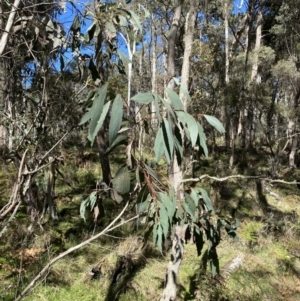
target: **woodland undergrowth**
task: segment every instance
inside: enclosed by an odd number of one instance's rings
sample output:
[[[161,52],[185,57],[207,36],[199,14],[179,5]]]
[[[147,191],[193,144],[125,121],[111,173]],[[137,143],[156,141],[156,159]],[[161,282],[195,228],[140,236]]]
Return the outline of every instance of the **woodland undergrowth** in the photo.
[[[255,300],[290,301],[300,299],[300,200],[299,191],[296,185],[269,185],[264,183],[261,192],[254,180],[235,179],[219,183],[207,179],[198,184],[207,189],[219,215],[229,218],[234,217],[240,221],[238,232],[239,239],[235,241],[225,235],[218,248],[220,263],[220,276],[211,277],[204,247],[201,255],[197,257],[196,246],[189,242],[185,245],[185,253],[178,281],[178,300],[244,300]],[[135,221],[125,226],[119,228],[57,262],[32,292],[23,299],[27,301],[94,300],[157,300],[163,288],[165,271],[161,266],[166,266],[169,259],[169,250],[166,242],[163,255],[149,242],[144,244],[143,233],[143,224]],[[20,209],[0,245],[0,300],[13,300],[17,294],[48,261],[63,251],[100,231],[121,208],[111,200],[106,200],[103,205],[104,211],[95,224],[91,213],[85,222],[79,215],[80,203],[93,187],[101,171],[92,150],[85,153],[83,158],[79,158],[76,152],[69,155],[64,165],[60,167],[61,174],[66,176],[57,178],[56,193],[59,216],[59,221],[55,222],[46,219],[41,223],[36,225],[33,234],[28,234],[26,214],[24,208]],[[196,167],[196,174],[226,175],[227,155],[220,150],[215,156]],[[1,194],[0,203],[5,202],[5,196],[9,195],[9,188],[13,179],[13,167],[9,166],[1,169]],[[263,162],[261,154],[250,155],[245,174],[250,173],[253,166],[258,170],[266,168]],[[112,167],[116,169],[118,162],[117,155]],[[287,174],[285,179],[290,180],[293,174]],[[237,171],[241,173],[241,167],[236,166]],[[133,208],[129,215],[135,213]]]

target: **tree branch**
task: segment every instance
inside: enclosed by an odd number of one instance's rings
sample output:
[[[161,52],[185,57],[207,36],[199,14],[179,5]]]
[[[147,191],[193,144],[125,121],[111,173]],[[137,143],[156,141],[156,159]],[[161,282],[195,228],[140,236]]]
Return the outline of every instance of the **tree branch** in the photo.
[[[19,0],[15,0],[13,5],[6,25],[5,30],[2,35],[0,42],[0,55],[1,57],[3,53],[6,45],[7,43],[8,35],[10,31],[13,24],[16,12],[17,11],[21,1]]]
[[[206,174],[196,178],[190,178],[182,180],[182,183],[189,182],[199,182],[204,179],[206,178],[211,179],[215,181],[222,182],[232,179],[237,179],[235,178],[244,179],[256,179],[263,180],[270,183],[280,183],[290,185],[295,185],[300,184],[300,182],[294,181],[291,182],[278,179],[271,179],[266,177],[260,176],[251,176],[237,175],[233,175],[225,177],[220,178],[218,177],[211,176],[207,174]]]

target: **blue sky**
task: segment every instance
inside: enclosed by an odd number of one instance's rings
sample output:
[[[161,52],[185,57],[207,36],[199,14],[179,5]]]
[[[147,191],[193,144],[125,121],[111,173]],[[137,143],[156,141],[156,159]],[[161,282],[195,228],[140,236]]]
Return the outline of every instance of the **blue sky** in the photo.
[[[57,15],[58,22],[59,22],[63,25],[66,32],[68,33],[72,24],[73,20],[76,15],[76,9],[82,14],[85,10],[86,4],[92,1],[87,0],[80,1],[78,1],[75,0],[74,2],[70,3],[71,2],[66,2],[66,7],[65,12]],[[235,14],[244,12],[246,9],[246,1],[244,0],[234,0],[233,9],[233,13]],[[91,24],[91,20],[85,18],[85,24],[81,24],[81,31],[84,35],[85,33]],[[65,62],[66,61],[68,61],[72,59],[72,54],[68,51],[64,53]],[[87,49],[80,49],[81,54],[82,53],[86,53],[91,55],[94,51],[91,49],[85,48]],[[124,53],[128,53],[125,45],[121,45],[121,49]]]

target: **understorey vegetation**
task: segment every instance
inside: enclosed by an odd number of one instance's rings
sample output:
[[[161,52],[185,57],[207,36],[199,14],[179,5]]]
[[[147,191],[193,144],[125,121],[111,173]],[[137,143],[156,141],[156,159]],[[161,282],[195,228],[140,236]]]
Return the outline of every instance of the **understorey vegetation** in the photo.
[[[0,190],[0,300],[188,300],[295,300],[300,298],[300,221],[300,184],[298,144],[299,124],[299,1],[270,1],[260,0],[238,1],[221,0],[209,1],[182,0],[168,1],[97,1],[85,2],[63,1],[45,2],[16,0],[0,3]]]

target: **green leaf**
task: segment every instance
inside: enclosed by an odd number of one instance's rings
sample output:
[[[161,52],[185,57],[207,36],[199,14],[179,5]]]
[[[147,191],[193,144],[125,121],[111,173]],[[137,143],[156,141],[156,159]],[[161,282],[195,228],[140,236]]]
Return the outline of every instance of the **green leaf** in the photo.
[[[169,165],[173,156],[174,144],[174,140],[172,132],[171,127],[168,120],[164,119],[162,123],[163,138],[165,147],[165,154],[167,161],[167,162]]]
[[[158,249],[162,254],[162,240],[163,230],[161,226],[158,226],[157,233],[157,245]]]
[[[211,124],[215,129],[221,133],[225,133],[225,130],[222,124],[221,123],[216,117],[208,115],[204,115],[205,119],[206,117],[207,122]]]
[[[149,193],[148,185],[146,183],[142,188],[137,197],[137,205],[136,203],[137,209],[137,213],[140,214],[144,213],[146,210],[149,204],[149,202],[151,199],[151,197]]]
[[[193,221],[194,223],[196,220],[196,215],[197,209],[195,205],[194,201],[189,194],[185,194],[183,205],[183,209],[184,208],[186,213],[188,213]]]
[[[81,202],[80,209],[80,215],[84,220],[85,222],[85,213],[87,208],[90,207],[91,212],[92,211],[95,205],[97,198],[97,192],[92,192],[87,198]]]
[[[123,143],[127,140],[127,137],[123,135],[118,135],[114,141],[112,143],[110,147],[106,150],[105,154],[109,154],[111,152],[119,145]]]
[[[155,158],[157,162],[159,162],[164,152],[164,145],[163,134],[162,127],[160,127],[157,133],[154,145]]]
[[[93,211],[95,205],[97,200],[97,193],[95,192],[93,192],[90,197],[90,202],[89,207],[90,205],[90,211]]]
[[[127,28],[128,26],[128,22],[126,18],[121,14],[118,15],[119,21],[119,26],[122,27]]]
[[[174,119],[175,121],[176,117],[174,113],[172,108],[171,107],[171,106],[167,101],[160,97],[160,99],[166,109],[167,113],[172,115],[172,116]]]
[[[123,166],[125,167],[121,167],[117,172],[115,177],[112,181],[112,186],[115,191],[119,194],[122,195],[126,194],[130,192],[130,177],[129,172],[127,166]]]
[[[83,117],[80,123],[81,124],[85,123],[88,119],[92,119],[91,120],[89,127],[89,132],[90,134],[94,133],[97,124],[102,112],[104,103],[106,97],[107,89],[107,84],[98,89],[98,90],[96,94],[96,97],[94,98],[92,107],[89,110]]]
[[[131,14],[131,19],[132,23],[134,23],[137,29],[139,29],[142,33],[142,28],[141,23],[138,17],[133,11],[129,10],[130,16]]]
[[[191,211],[191,213],[192,211],[194,216],[197,210],[195,203],[193,199],[189,194],[185,194],[185,201],[188,205]]]
[[[60,65],[61,73],[63,71],[65,67],[64,60],[62,55],[60,55]]]
[[[146,164],[144,164],[145,168],[151,177],[153,178],[161,184],[162,184],[162,181],[160,177]]]
[[[181,100],[180,99],[177,93],[172,90],[168,88],[167,87],[166,92],[175,110],[183,110],[184,108],[184,107]]]
[[[88,198],[81,202],[80,209],[80,217],[85,221],[86,221],[85,217],[86,207],[87,209],[87,204],[89,201],[90,195]]]
[[[117,48],[117,53],[120,58],[122,61],[124,65],[129,65],[127,64],[131,63],[131,61],[123,52],[118,49]]]
[[[92,115],[91,108],[89,108],[82,118],[81,119],[81,120],[79,124],[80,125],[84,124],[85,123],[90,119],[92,118]]]
[[[80,31],[80,24],[78,15],[76,15],[71,26],[71,31],[72,29],[73,33],[78,33],[76,32]]]
[[[111,112],[111,116],[109,126],[109,145],[111,146],[115,139],[121,126],[123,114],[123,102],[121,97],[120,94],[118,94],[115,99],[112,106]]]
[[[196,121],[193,116],[189,115],[191,114],[186,114],[187,124],[190,136],[192,147],[194,147],[197,141],[199,135],[198,126]]]
[[[197,122],[199,134],[200,144],[201,148],[202,147],[205,157],[208,158],[208,149],[206,143],[206,136],[204,132],[203,128],[201,124]]]
[[[164,205],[167,210],[170,223],[172,222],[173,217],[176,210],[176,206],[175,205],[169,197],[164,193],[161,192],[157,194],[158,198],[163,205]]]
[[[96,23],[93,23],[87,30],[86,34],[87,42],[87,43],[91,43],[90,42],[94,37],[95,32],[96,28]]]
[[[106,22],[105,25],[106,30],[108,30],[110,32],[115,35],[117,31],[115,27],[112,22]]]
[[[101,113],[100,117],[97,123],[95,128],[91,129],[91,124],[90,127],[88,139],[92,142],[92,145],[97,134],[101,128],[106,117],[110,107],[111,101],[108,101],[103,107],[103,109]]]
[[[199,188],[199,192],[200,191],[204,202],[206,206],[209,211],[213,211],[211,212],[214,213],[214,209],[211,201],[206,191],[207,190],[205,190],[201,188]]]
[[[183,127],[185,127],[187,125],[188,121],[188,114],[183,111],[176,111],[176,114]]]
[[[111,193],[111,198],[119,204],[123,201],[123,197],[114,190],[112,188]]]
[[[160,202],[159,205],[159,211],[160,223],[162,227],[164,236],[166,238],[168,233],[169,227],[169,222],[168,213],[163,203]]]
[[[154,97],[152,93],[140,93],[131,98],[131,100],[132,100],[139,103],[144,104],[148,104],[152,102],[153,100],[154,102]]]
[[[193,200],[196,207],[198,207],[199,203],[199,196],[196,190],[195,189],[191,189],[191,191],[190,195]]]

